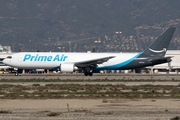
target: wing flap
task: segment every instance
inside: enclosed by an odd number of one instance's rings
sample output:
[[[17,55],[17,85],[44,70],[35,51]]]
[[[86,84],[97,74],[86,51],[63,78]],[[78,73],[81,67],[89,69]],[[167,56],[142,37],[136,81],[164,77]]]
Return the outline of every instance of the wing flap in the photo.
[[[98,65],[96,64],[101,64],[108,61],[110,59],[116,57],[114,56],[110,56],[106,57],[95,59],[84,61],[75,63],[75,66],[80,68],[89,67],[95,67]]]

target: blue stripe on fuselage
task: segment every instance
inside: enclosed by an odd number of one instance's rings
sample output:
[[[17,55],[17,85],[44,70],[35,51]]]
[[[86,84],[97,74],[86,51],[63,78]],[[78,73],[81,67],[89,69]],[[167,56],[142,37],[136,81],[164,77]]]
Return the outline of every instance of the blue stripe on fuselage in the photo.
[[[134,60],[136,58],[142,54],[143,53],[140,53],[138,54],[132,58],[128,60],[121,63],[109,66],[104,66],[95,68],[95,70],[111,70],[119,68],[124,66],[128,64]]]

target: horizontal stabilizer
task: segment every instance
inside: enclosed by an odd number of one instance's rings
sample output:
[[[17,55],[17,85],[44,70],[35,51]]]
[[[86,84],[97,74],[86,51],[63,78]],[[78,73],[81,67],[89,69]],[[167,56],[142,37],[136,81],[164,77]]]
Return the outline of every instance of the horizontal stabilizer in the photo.
[[[154,59],[149,60],[149,61],[154,63],[157,64],[162,63],[171,62],[172,60],[171,61],[172,56],[168,56],[170,57],[166,57]]]

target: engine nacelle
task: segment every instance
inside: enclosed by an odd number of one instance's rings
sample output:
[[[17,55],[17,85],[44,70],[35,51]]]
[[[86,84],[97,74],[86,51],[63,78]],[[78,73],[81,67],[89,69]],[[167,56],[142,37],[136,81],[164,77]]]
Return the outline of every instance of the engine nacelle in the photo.
[[[63,72],[72,72],[76,70],[78,70],[78,68],[73,65],[75,64],[60,64],[60,71]]]

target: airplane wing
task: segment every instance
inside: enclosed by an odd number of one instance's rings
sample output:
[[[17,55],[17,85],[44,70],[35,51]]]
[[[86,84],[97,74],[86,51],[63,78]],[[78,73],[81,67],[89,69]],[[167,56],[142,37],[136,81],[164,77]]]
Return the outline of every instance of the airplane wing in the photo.
[[[89,67],[95,67],[98,65],[96,64],[101,64],[108,61],[110,59],[116,57],[114,56],[108,56],[110,57],[106,57],[95,59],[90,60],[86,61],[79,62],[75,63],[75,66],[80,68]]]

